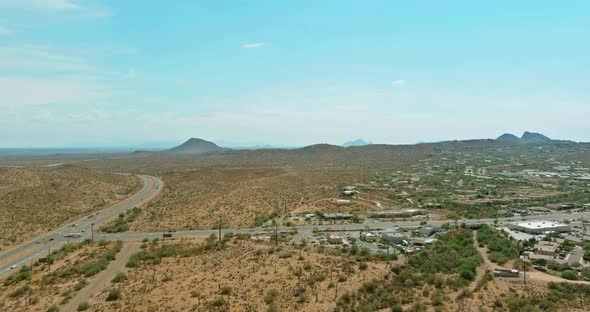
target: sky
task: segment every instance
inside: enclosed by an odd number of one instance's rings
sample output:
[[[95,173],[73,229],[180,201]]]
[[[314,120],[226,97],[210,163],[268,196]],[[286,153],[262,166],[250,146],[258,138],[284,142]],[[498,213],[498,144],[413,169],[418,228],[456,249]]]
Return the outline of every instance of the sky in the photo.
[[[300,146],[317,143],[341,144],[359,137],[377,143],[397,144],[473,138],[494,138],[507,131],[519,135],[526,130],[540,132],[554,138],[590,142],[590,1],[438,1],[376,1],[244,1],[36,0],[0,0],[0,147],[49,147],[153,145],[183,141],[194,136],[230,146],[269,145]]]

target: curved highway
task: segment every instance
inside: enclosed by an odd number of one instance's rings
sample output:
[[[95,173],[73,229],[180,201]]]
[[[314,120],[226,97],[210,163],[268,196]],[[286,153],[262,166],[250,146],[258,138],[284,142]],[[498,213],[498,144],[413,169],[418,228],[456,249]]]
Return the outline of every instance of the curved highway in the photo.
[[[96,229],[115,218],[120,214],[137,206],[144,204],[157,196],[163,185],[162,181],[156,177],[144,175],[137,175],[141,180],[143,184],[143,188],[130,197],[110,207],[83,217],[37,238],[16,247],[0,253],[0,277],[15,270],[21,266],[27,264],[47,255],[50,250],[55,250],[72,240],[82,240],[91,237],[92,228]],[[76,233],[81,235],[78,237],[64,237],[71,233]],[[97,241],[99,234],[94,234]]]

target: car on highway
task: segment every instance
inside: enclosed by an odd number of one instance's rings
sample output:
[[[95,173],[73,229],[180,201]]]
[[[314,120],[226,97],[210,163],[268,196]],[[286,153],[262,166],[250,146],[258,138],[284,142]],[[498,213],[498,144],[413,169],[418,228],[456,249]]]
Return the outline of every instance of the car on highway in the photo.
[[[65,238],[78,238],[82,236],[82,234],[80,233],[69,233],[64,235]]]
[[[11,270],[16,268],[18,266],[16,265],[12,265],[10,268]]]
[[[56,238],[52,237],[47,240],[49,241],[54,241],[55,239]]]

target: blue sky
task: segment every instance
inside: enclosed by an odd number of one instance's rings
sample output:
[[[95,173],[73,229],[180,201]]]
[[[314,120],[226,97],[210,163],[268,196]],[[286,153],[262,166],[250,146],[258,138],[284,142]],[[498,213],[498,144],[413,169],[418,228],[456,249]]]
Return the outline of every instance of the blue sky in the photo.
[[[0,131],[0,147],[22,147],[135,145],[147,142],[179,142],[191,137],[199,137],[230,145],[274,144],[292,146],[324,142],[338,144],[361,137],[377,143],[410,143],[451,139],[491,138],[505,132],[539,131],[556,138],[590,141],[590,18],[590,4],[586,1],[292,1],[164,1],[0,0]]]

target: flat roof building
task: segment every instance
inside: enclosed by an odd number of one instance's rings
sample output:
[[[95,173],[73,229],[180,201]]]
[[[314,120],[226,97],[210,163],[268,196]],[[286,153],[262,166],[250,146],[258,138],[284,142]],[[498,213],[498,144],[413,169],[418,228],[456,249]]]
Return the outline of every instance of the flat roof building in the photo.
[[[510,229],[532,234],[542,234],[548,232],[570,232],[570,225],[552,221],[527,221],[508,225]]]

